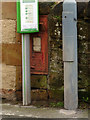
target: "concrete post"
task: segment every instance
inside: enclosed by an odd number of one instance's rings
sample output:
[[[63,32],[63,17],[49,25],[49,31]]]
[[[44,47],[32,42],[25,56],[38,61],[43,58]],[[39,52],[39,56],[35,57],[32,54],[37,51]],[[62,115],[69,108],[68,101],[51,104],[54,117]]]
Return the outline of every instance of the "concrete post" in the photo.
[[[30,34],[22,34],[22,69],[23,77],[22,75],[23,81],[22,80],[23,91],[23,105],[29,105],[31,102],[31,91],[30,76]]]
[[[63,35],[63,53],[64,69],[64,107],[67,109],[71,110],[75,110],[78,106],[78,81],[77,77],[78,79],[77,66],[77,5],[75,0],[64,0],[63,7],[63,15],[62,19],[63,29],[62,31]]]

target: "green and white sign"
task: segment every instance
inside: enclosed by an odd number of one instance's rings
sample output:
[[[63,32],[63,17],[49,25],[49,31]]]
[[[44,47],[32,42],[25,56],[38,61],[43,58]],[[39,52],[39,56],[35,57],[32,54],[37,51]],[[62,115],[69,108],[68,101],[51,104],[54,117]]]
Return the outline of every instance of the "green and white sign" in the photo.
[[[20,33],[28,33],[39,32],[39,20],[38,5],[38,0],[17,0],[17,32]]]

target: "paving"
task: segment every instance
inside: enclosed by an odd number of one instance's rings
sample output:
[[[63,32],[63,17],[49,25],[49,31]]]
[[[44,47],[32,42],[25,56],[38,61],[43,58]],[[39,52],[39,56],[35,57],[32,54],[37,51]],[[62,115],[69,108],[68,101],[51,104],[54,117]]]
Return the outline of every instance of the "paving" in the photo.
[[[80,109],[75,110],[77,111],[69,110],[61,109],[57,108],[45,107],[39,107],[41,108],[32,105],[28,106],[17,105],[13,105],[8,103],[4,103],[3,105],[2,103],[2,112],[0,114],[1,116],[2,114],[3,118],[11,118],[9,117],[14,118],[88,118],[89,110],[87,109],[82,110]]]

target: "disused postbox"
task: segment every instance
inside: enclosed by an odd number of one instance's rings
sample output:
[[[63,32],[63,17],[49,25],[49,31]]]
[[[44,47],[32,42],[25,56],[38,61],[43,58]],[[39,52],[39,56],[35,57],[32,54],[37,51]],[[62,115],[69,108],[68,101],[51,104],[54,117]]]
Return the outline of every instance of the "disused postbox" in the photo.
[[[30,35],[30,61],[31,67],[30,65],[31,69],[31,74],[48,74],[48,36],[47,25],[48,27],[47,20],[48,22],[47,17],[47,15],[41,15],[39,19],[39,31],[38,33],[34,33]]]

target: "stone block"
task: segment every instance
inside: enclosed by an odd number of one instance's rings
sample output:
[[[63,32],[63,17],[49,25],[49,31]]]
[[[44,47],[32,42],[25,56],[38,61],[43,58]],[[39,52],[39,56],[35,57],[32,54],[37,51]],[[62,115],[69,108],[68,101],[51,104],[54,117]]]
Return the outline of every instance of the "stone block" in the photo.
[[[80,65],[84,65],[85,66],[86,65],[87,67],[88,63],[88,54],[84,53],[86,54],[81,53],[83,54],[78,54],[78,64]]]
[[[62,69],[60,72],[60,69],[58,74],[58,72],[54,72],[55,70],[52,72],[50,72],[49,83],[50,88],[52,88],[57,89],[58,87],[58,89],[63,86],[63,81],[64,83],[63,78],[63,74]]]
[[[50,13],[51,9],[54,5],[54,2],[40,2],[39,5],[39,13],[42,15],[46,15]]]
[[[18,91],[22,91],[22,67],[20,66],[16,66],[16,90],[18,94]]]
[[[79,66],[79,74],[82,75],[90,75],[88,73],[89,65],[87,64],[88,65],[80,64],[79,64],[78,68]]]
[[[2,2],[0,2],[0,19],[2,19]]]
[[[78,32],[78,43],[79,41],[86,42],[87,39],[88,41],[88,33],[89,35],[88,31],[88,27],[89,23],[85,22],[84,20],[80,20],[79,22],[79,19],[77,24]]]
[[[16,90],[15,92],[17,102],[18,101],[22,101],[22,91],[21,90]]]
[[[9,90],[5,89],[1,89],[3,90],[1,91],[0,92],[2,95],[2,99],[5,99],[11,101],[16,101],[15,91],[10,89],[11,90],[7,89]]]
[[[58,1],[54,7],[54,9],[52,11],[54,15],[59,16],[59,15],[62,16],[63,3],[62,1],[60,2],[58,4]]]
[[[86,0],[83,2],[78,2],[77,4],[77,8],[78,18],[80,19],[84,18],[82,19],[86,19],[90,18],[90,1],[86,1]]]
[[[21,34],[19,32],[18,34],[16,30],[16,36],[15,41],[16,43],[20,43],[21,45],[22,41],[21,38]]]
[[[38,90],[32,90],[31,93],[32,102],[34,100],[38,101],[39,100],[47,100],[48,96],[47,98],[47,91],[46,90],[42,90],[36,89]]]
[[[2,44],[2,62],[7,64],[8,65],[21,65],[22,61],[22,53],[21,44]]]
[[[31,87],[34,88],[40,88],[47,89],[47,77],[44,75],[31,75]]]
[[[22,41],[21,37],[22,38],[21,36],[23,36],[19,33],[17,33],[17,22],[16,20],[15,32],[15,37],[16,35],[15,40],[16,43],[21,43]]]
[[[2,63],[2,44],[0,44],[0,63]]]
[[[2,19],[16,19],[16,14],[17,16],[16,9],[16,2],[2,2]]]
[[[84,42],[85,41],[81,42],[83,41],[79,41],[78,49],[79,51],[78,52],[82,54],[87,54],[88,52],[88,48],[89,44],[88,46],[88,41]]]
[[[81,66],[79,63],[79,68],[78,72],[79,70],[78,75],[78,86],[81,90],[82,89],[86,88],[84,89],[88,88],[89,84],[90,86],[89,79],[90,79],[88,69],[88,64],[87,66],[82,64]]]
[[[48,91],[49,95],[49,99],[59,101],[63,101],[64,97],[64,90],[62,88],[61,90],[57,89],[51,89]]]
[[[87,17],[90,18],[90,2],[89,0],[87,7]]]
[[[16,67],[14,66],[10,66],[3,64],[2,65],[2,71],[1,70],[0,72],[2,72],[2,84],[2,88],[7,90],[12,89],[10,90],[15,90],[16,84]]]
[[[84,18],[86,13],[86,9],[87,3],[85,2],[78,2],[77,4],[77,8],[78,18]]]
[[[84,101],[83,97],[84,98],[88,98],[86,97],[90,98],[89,92],[85,89],[79,89],[78,93],[79,99],[79,100],[83,100]],[[88,102],[88,101],[87,100],[87,102]]]
[[[2,43],[2,21],[0,19],[0,32],[1,30],[0,35],[0,43]]]
[[[31,101],[35,101],[46,100],[44,101],[48,100],[47,93],[47,91],[42,89],[38,89],[34,90],[31,90]],[[16,91],[15,93],[16,95],[16,99],[21,101],[22,99],[22,91]]]
[[[59,39],[59,40],[62,39],[62,28],[61,28],[62,22],[60,21],[62,19],[61,16],[51,16],[49,15],[49,17],[48,18],[49,20],[48,20],[48,26],[49,26],[49,29],[48,30],[49,30],[49,33],[51,37],[55,39],[56,38],[56,39]],[[60,20],[59,20],[60,19]]]
[[[0,62],[0,91],[2,88],[2,64]]]
[[[0,20],[1,23],[2,21],[2,43],[15,43],[15,31],[16,21],[14,20]]]

